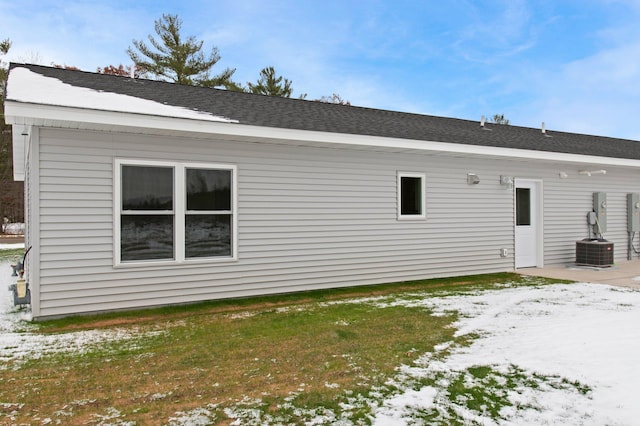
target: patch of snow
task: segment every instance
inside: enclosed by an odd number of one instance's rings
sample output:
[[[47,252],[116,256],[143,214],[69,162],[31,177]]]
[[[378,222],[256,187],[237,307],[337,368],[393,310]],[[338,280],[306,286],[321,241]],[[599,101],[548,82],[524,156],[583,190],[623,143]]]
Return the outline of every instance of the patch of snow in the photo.
[[[5,223],[7,224],[2,224],[2,232],[6,234],[13,235],[24,235],[25,231],[25,224],[23,223]]]
[[[18,309],[13,306],[12,294],[8,289],[9,284],[15,281],[15,277],[11,277],[12,270],[8,261],[0,262],[0,369],[13,368],[27,360],[40,358],[46,355],[61,352],[83,352],[91,347],[104,342],[131,340],[141,337],[161,333],[161,331],[147,332],[143,334],[133,330],[116,329],[104,330],[90,330],[52,335],[33,333],[36,325],[29,323],[32,320],[30,310]]]
[[[253,317],[257,315],[259,313],[255,312],[245,311],[244,312],[240,312],[231,314],[228,316],[232,319],[244,319]]]
[[[70,404],[76,406],[84,406],[90,404],[92,404],[96,402],[96,399],[84,399],[80,400],[76,400],[71,402]]]
[[[91,417],[94,418],[97,423],[101,425],[135,426],[137,424],[135,422],[125,421],[120,419],[124,416],[120,411],[113,407],[108,407],[105,414],[92,414]]]
[[[407,301],[408,306],[423,306],[439,313],[458,311],[461,315],[456,324],[456,336],[479,335],[469,347],[442,346],[437,349],[451,351],[440,360],[434,360],[434,354],[427,354],[423,362],[403,367],[395,381],[406,390],[388,398],[376,411],[374,424],[385,425],[405,424],[415,412],[434,408],[441,413],[451,409],[470,423],[500,424],[480,412],[467,410],[465,404],[451,402],[446,395],[446,386],[452,379],[462,377],[473,366],[489,366],[494,371],[507,373],[514,368],[529,377],[537,377],[539,388],[524,386],[506,395],[514,407],[500,411],[508,424],[548,424],[560,422],[568,425],[595,424],[634,424],[640,415],[635,390],[640,379],[640,370],[635,365],[640,355],[640,291],[590,284],[564,284],[547,286],[505,289],[464,296],[441,297]],[[429,386],[416,390],[408,384],[421,377],[440,379],[437,389]],[[590,392],[580,392],[572,382],[589,388]]]
[[[150,400],[152,401],[156,401],[165,399],[171,395],[172,395],[172,392],[168,392],[170,393],[156,393],[150,396]]]
[[[635,392],[640,376],[636,363],[640,356],[640,291],[595,284],[558,284],[533,287],[507,287],[497,290],[467,292],[463,295],[446,295],[414,294],[397,297],[354,299],[344,303],[366,303],[383,309],[387,306],[423,307],[438,316],[457,311],[458,319],[454,325],[457,337],[473,336],[470,346],[462,346],[453,341],[437,345],[432,353],[423,354],[413,364],[399,367],[396,376],[383,388],[371,389],[367,396],[353,395],[341,406],[344,411],[337,413],[322,407],[307,409],[294,406],[296,399],[310,387],[301,382],[282,405],[308,424],[351,424],[349,411],[368,406],[373,410],[372,423],[379,425],[402,425],[420,421],[420,415],[426,412],[434,413],[439,423],[447,423],[449,415],[466,424],[564,424],[571,425],[594,424],[635,424],[640,416],[640,409]],[[92,344],[114,339],[128,339],[139,335],[116,330],[69,333],[50,336],[29,332],[28,312],[14,310],[7,291],[0,294],[0,359],[11,361],[0,364],[7,365],[55,351],[82,351]],[[259,399],[244,398],[223,411],[234,424],[285,424],[289,419],[270,416]],[[465,389],[481,389],[509,403],[499,407],[499,419],[490,413],[490,400],[472,409],[468,403],[472,397],[465,392],[452,402],[447,388],[454,383],[462,383]],[[206,406],[187,412],[180,412],[168,420],[170,424],[208,424],[216,422],[215,407]],[[117,411],[110,411],[95,419],[116,424],[127,424]],[[0,264],[0,276],[9,277],[11,270],[7,261]],[[487,375],[473,375],[473,369],[486,366]],[[327,388],[338,387],[336,383],[324,382]],[[335,356],[353,360],[349,353]],[[154,394],[153,399],[162,399],[163,394]]]
[[[262,399],[250,398],[245,396],[241,401],[237,402],[236,406],[232,407],[228,407],[223,410],[229,419],[235,419],[230,425],[259,425],[263,424],[262,413],[261,409],[259,408],[262,404]]]
[[[0,262],[0,358],[2,358],[2,344],[4,334],[13,332],[24,327],[25,323],[32,320],[31,315],[29,311],[23,310],[16,310],[13,304],[13,298],[12,294],[9,290],[9,285],[15,284],[17,277],[12,277],[13,270],[11,266],[12,261],[6,260]]]
[[[214,424],[216,417],[209,409],[215,409],[215,405],[211,404],[206,408],[196,408],[187,412],[176,412],[176,417],[171,417],[169,420],[169,425],[174,426],[184,425],[187,426],[204,426]]]
[[[0,250],[11,249],[18,249],[23,248],[25,247],[24,243],[7,243],[3,244],[0,244]]]
[[[11,69],[9,77],[9,82],[5,99],[20,102],[78,108],[93,110],[100,110],[190,119],[231,123],[237,123],[238,121],[200,111],[196,111],[181,107],[168,105],[153,101],[116,93],[100,91],[71,85],[54,78],[41,75],[23,67],[17,67]]]
[[[437,394],[437,390],[431,387],[427,387],[416,390],[406,389],[404,393],[391,397],[385,401],[383,406],[379,408],[376,417],[377,424],[397,424],[399,425],[407,423],[405,416],[413,410],[420,409],[429,409],[435,407],[435,401]]]

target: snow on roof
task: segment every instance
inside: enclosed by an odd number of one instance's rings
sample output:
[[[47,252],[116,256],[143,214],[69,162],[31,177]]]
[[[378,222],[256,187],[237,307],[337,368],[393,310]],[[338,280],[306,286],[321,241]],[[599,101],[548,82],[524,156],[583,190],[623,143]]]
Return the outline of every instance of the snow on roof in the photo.
[[[10,70],[10,83],[7,88],[7,100],[25,103],[42,104],[47,105],[140,114],[220,122],[237,123],[238,121],[200,111],[196,111],[181,107],[168,105],[127,95],[99,91],[87,88],[74,86],[63,82],[57,79],[41,75],[23,67],[16,67]]]

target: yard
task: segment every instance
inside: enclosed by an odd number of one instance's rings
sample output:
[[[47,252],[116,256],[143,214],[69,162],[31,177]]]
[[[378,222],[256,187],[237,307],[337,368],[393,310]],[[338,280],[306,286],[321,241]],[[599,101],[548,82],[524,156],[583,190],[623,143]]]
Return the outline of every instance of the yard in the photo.
[[[209,424],[553,424],[634,424],[640,414],[635,390],[640,379],[640,369],[634,367],[640,355],[640,292],[592,284],[567,284],[509,274],[501,274],[239,300],[54,321],[38,324],[24,322],[29,313],[11,308],[8,291],[0,294],[0,424],[204,425]],[[6,253],[0,264],[0,282],[5,289],[11,273]]]

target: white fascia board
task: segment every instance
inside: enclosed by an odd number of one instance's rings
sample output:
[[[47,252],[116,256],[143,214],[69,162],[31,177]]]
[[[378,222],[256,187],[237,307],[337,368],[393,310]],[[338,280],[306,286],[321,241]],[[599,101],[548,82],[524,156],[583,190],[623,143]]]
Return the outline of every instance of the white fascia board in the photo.
[[[381,148],[402,151],[426,151],[470,155],[524,159],[537,160],[553,162],[567,162],[585,164],[593,164],[632,167],[640,167],[640,160],[563,153],[509,148],[492,147],[488,146],[418,140],[361,135],[293,130],[246,126],[255,129],[255,134],[263,137],[278,138],[272,135],[266,136],[266,132],[282,132],[282,139],[289,139],[328,144],[341,144],[366,147]],[[257,129],[269,129],[264,132]],[[296,133],[301,136],[296,136],[290,133]]]
[[[160,115],[154,115],[113,111],[49,105],[18,102],[5,100],[5,119],[8,124],[16,124],[42,126],[46,123],[50,123],[53,127],[76,128],[90,128],[92,124],[97,129],[107,127],[137,127],[150,129],[201,132],[205,131],[209,124],[230,124],[225,122],[171,117]]]
[[[8,124],[41,125],[45,122],[50,123],[57,123],[56,127],[91,129],[120,128],[124,131],[128,128],[146,129],[156,132],[180,132],[195,134],[206,134],[240,138],[259,142],[260,140],[279,141],[285,143],[324,146],[338,145],[376,149],[388,151],[425,151],[445,153],[555,162],[565,162],[581,164],[595,164],[605,166],[618,166],[640,168],[640,160],[553,152],[452,143],[374,136],[256,126],[230,122],[222,122],[152,115],[24,103],[12,101],[5,101],[5,118]]]

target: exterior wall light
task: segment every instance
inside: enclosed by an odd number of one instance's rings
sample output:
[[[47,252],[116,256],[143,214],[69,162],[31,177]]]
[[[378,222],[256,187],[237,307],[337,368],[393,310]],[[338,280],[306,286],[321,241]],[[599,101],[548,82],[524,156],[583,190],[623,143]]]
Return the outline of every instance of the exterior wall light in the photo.
[[[501,185],[505,186],[509,189],[512,189],[514,183],[513,178],[514,177],[501,175],[499,181]]]
[[[603,174],[603,175],[607,173],[607,171],[603,169],[599,170],[594,170],[592,171],[582,170],[578,172],[580,175],[584,175],[589,176],[596,174]]]

